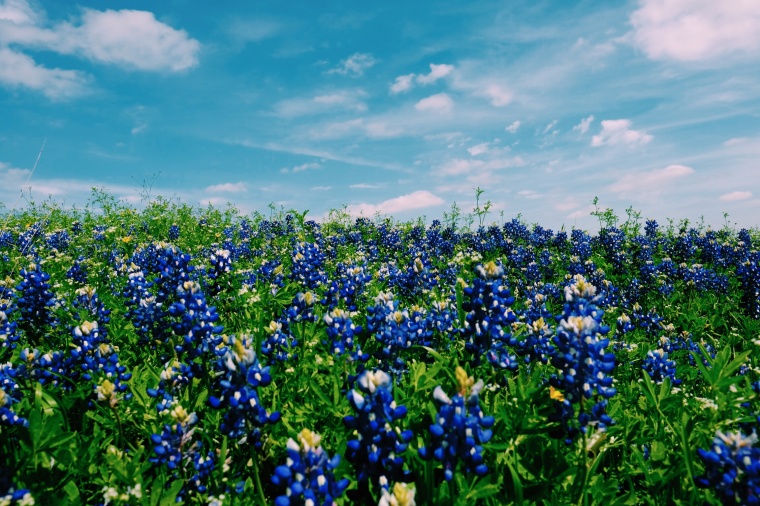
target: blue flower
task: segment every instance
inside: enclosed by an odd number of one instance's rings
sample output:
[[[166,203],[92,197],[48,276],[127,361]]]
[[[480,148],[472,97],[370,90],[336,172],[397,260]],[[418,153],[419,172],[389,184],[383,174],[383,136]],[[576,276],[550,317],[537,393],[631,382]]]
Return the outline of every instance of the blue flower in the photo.
[[[215,363],[216,378],[215,393],[209,399],[209,403],[213,408],[225,410],[221,426],[222,433],[242,444],[248,443],[259,449],[261,445],[261,435],[260,428],[267,424],[276,423],[280,418],[278,411],[269,415],[261,403],[258,394],[258,386],[268,386],[271,382],[269,367],[261,367],[257,359],[251,338],[247,336],[225,336],[222,345],[223,352]]]
[[[404,471],[404,460],[401,454],[407,449],[407,445],[412,437],[412,432],[408,430],[402,431],[397,424],[407,415],[407,407],[396,405],[392,395],[392,378],[382,370],[371,371],[365,370],[356,379],[355,388],[349,391],[348,398],[350,404],[357,414],[344,417],[344,422],[357,438],[347,441],[346,459],[353,464],[357,472],[357,479],[361,482],[371,481],[377,485],[383,479],[397,481],[409,481],[409,471]]]
[[[609,345],[609,339],[603,337],[609,332],[609,328],[601,322],[604,312],[594,304],[600,297],[595,286],[587,282],[582,275],[575,275],[572,283],[565,288],[566,302],[563,315],[557,317],[559,323],[553,341],[555,348],[552,353],[551,363],[560,371],[549,379],[550,386],[562,393],[562,399],[556,398],[556,413],[550,418],[555,421],[560,421],[567,434],[566,443],[570,443],[578,433],[578,429],[568,423],[574,412],[574,406],[579,404],[580,410],[578,420],[581,432],[585,433],[587,425],[592,422],[601,430],[613,422],[605,412],[606,400],[616,393],[616,389],[612,387],[613,379],[609,375],[615,367],[615,355],[605,350]],[[590,409],[584,409],[585,400],[592,398],[595,392],[602,398]]]
[[[476,382],[461,367],[457,367],[456,375],[459,386],[457,394],[452,397],[447,396],[439,385],[435,388],[433,396],[439,407],[435,423],[430,426],[431,446],[419,448],[419,456],[426,461],[432,457],[444,465],[444,477],[448,482],[453,478],[458,462],[462,460],[466,472],[473,472],[478,476],[484,476],[489,470],[482,457],[483,449],[481,445],[491,440],[494,417],[486,416],[480,408],[478,396],[483,387],[482,379]]]
[[[338,454],[331,458],[320,446],[321,437],[307,429],[303,429],[298,436],[298,443],[291,438],[287,441],[287,464],[278,466],[271,479],[274,484],[281,489],[285,487],[285,494],[278,496],[275,500],[275,506],[321,505],[328,506],[335,504],[335,500],[341,496],[349,484],[349,479],[336,480],[333,473],[340,461]]]
[[[758,439],[756,433],[746,436],[741,432],[725,434],[717,430],[711,449],[707,450],[699,448],[697,454],[705,466],[705,473],[695,478],[696,485],[700,487],[713,489],[724,504],[760,504],[760,448],[754,446]]]

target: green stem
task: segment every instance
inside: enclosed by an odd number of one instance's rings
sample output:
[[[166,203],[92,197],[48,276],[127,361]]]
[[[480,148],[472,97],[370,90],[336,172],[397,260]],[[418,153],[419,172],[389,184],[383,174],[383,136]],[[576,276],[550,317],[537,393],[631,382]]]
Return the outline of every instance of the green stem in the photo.
[[[251,454],[252,452],[251,460],[253,464],[253,468],[255,480],[255,485],[259,496],[258,498],[261,505],[264,506],[267,504],[266,499],[261,481],[259,474],[258,463],[258,455],[255,450],[255,447],[251,446]]]

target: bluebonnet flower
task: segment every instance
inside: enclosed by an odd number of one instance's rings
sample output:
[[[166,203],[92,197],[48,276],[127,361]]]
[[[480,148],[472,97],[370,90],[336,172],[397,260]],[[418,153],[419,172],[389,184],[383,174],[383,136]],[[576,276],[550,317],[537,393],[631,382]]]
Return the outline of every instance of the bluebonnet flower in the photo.
[[[464,298],[462,307],[466,313],[464,328],[460,331],[465,340],[465,349],[470,353],[474,363],[478,362],[484,354],[491,364],[502,369],[515,370],[518,366],[516,356],[507,349],[506,344],[516,344],[509,332],[511,324],[518,318],[510,306],[515,302],[509,290],[503,286],[501,279],[503,268],[492,261],[484,265],[477,265],[476,270],[478,277],[473,280],[472,286],[465,287],[463,292]]]
[[[171,326],[173,334],[179,338],[174,347],[178,355],[188,363],[195,358],[214,349],[220,341],[219,335],[224,327],[215,324],[220,319],[215,307],[207,305],[205,297],[198,283],[194,281],[186,281],[177,287],[178,300],[169,307],[169,314],[178,319]]]
[[[349,479],[336,480],[333,473],[340,461],[338,454],[331,458],[320,445],[321,437],[317,434],[307,429],[303,429],[298,436],[298,443],[291,438],[287,441],[287,464],[278,466],[272,477],[272,482],[280,489],[285,488],[285,494],[278,496],[275,500],[275,506],[299,506],[303,505],[322,506],[329,506],[336,504],[335,500],[341,496],[349,484]]]
[[[680,385],[681,380],[676,378],[676,363],[668,358],[668,353],[662,348],[648,351],[642,367],[656,384],[661,384],[666,377],[670,378],[671,382],[674,386]]]
[[[57,230],[53,232],[46,235],[46,241],[49,248],[62,252],[69,248],[68,247],[71,241],[68,232],[65,230]]]
[[[6,249],[11,247],[15,242],[15,238],[13,232],[8,230],[0,230],[0,249]]]
[[[374,337],[382,346],[382,356],[389,364],[389,370],[399,376],[407,370],[402,353],[415,345],[422,346],[430,346],[433,333],[433,323],[420,306],[413,306],[410,310],[398,308],[398,304],[390,294],[380,293],[375,299],[376,305],[367,308],[367,326],[370,332],[374,332]]]
[[[150,439],[153,445],[154,456],[149,458],[152,463],[165,466],[171,473],[171,480],[178,479],[182,476],[190,476],[178,495],[178,501],[184,500],[189,493],[198,493],[202,494],[207,492],[207,482],[215,463],[213,452],[203,453],[201,441],[194,437],[196,424],[198,420],[196,413],[188,413],[181,405],[176,404],[169,413],[173,423],[164,425],[160,434],[153,434]]]
[[[177,224],[173,224],[169,227],[168,234],[168,239],[171,241],[176,241],[180,236],[180,228]]]
[[[230,272],[232,261],[230,249],[216,249],[209,255],[209,259],[211,266],[206,272],[207,277],[215,283],[209,283],[207,289],[212,296],[218,294],[223,288],[219,283],[220,278],[221,278]]]
[[[213,408],[225,410],[221,426],[221,432],[241,444],[248,443],[257,448],[261,446],[261,435],[260,428],[267,424],[276,423],[280,418],[279,411],[269,414],[261,403],[258,394],[258,386],[268,386],[271,382],[269,367],[261,367],[256,356],[251,338],[247,336],[225,336],[222,344],[221,353],[215,365],[216,377],[215,394],[209,398],[209,403]]]
[[[579,429],[569,423],[577,403],[581,406],[578,421],[581,432],[585,433],[589,423],[593,423],[600,431],[613,422],[605,412],[606,400],[616,393],[616,389],[611,387],[613,379],[609,376],[615,365],[615,355],[604,350],[609,346],[609,339],[604,337],[610,329],[602,323],[603,312],[595,304],[599,297],[595,286],[587,282],[583,276],[577,274],[573,279],[574,283],[564,288],[566,300],[563,315],[557,317],[559,323],[553,341],[555,348],[551,360],[552,365],[559,369],[559,373],[551,377],[549,382],[552,389],[552,397],[555,401],[556,412],[550,419],[560,422],[567,436],[566,441],[569,445],[577,434]],[[584,401],[593,397],[595,391],[601,398],[590,410],[584,406]]]
[[[415,489],[409,487],[406,483],[396,482],[392,489],[388,486],[382,488],[382,495],[378,504],[378,506],[415,506]]]
[[[443,464],[445,481],[449,481],[453,478],[458,462],[462,461],[466,472],[473,472],[478,476],[484,476],[489,470],[482,457],[483,449],[481,445],[488,442],[492,436],[492,428],[495,421],[492,416],[486,416],[480,408],[478,396],[484,385],[482,380],[475,382],[473,378],[468,376],[463,368],[457,366],[456,373],[458,391],[451,399],[439,385],[435,388],[433,396],[439,407],[436,422],[430,426],[431,445],[419,449],[419,456],[425,460],[434,458]]]
[[[268,327],[266,327],[267,337],[262,343],[261,353],[271,360],[275,360],[283,362],[293,359],[298,359],[298,354],[294,351],[298,345],[298,341],[295,337],[291,335],[287,322],[275,321],[271,321]]]
[[[40,343],[47,327],[56,325],[57,321],[50,309],[56,304],[55,296],[49,290],[50,286],[48,282],[50,278],[49,274],[41,270],[37,263],[28,269],[21,269],[22,281],[15,287],[20,294],[15,302],[20,312],[20,317],[18,321],[18,327],[31,342]]]
[[[77,283],[82,284],[87,284],[87,272],[83,265],[85,258],[81,255],[71,266],[66,273],[66,277],[72,280]]]
[[[707,450],[699,448],[697,454],[705,466],[705,473],[695,478],[696,486],[713,489],[723,504],[760,504],[760,448],[753,446],[757,441],[757,434],[753,433],[748,436],[740,432],[725,434],[717,430],[711,449]]]
[[[349,312],[342,309],[337,308],[324,315],[323,320],[327,326],[326,331],[329,342],[326,343],[335,355],[341,355],[350,352],[354,358],[360,358],[365,356],[362,353],[359,345],[354,339],[357,334],[361,334],[362,330],[362,326],[356,326],[352,321]],[[356,352],[353,351],[356,345]]]
[[[170,325],[167,318],[168,314],[165,307],[149,289],[152,284],[147,282],[144,273],[138,265],[133,263],[129,266],[127,285],[122,295],[125,297],[125,304],[127,308],[126,316],[131,320],[138,338],[138,345],[162,343],[166,342],[170,335]]]
[[[760,252],[753,251],[741,262],[737,269],[737,276],[739,280],[742,291],[741,304],[750,316],[756,319],[760,319]]]
[[[34,506],[35,501],[31,493],[28,489],[17,489],[10,487],[0,495],[0,504],[10,506]]]
[[[0,365],[0,426],[11,426],[16,425],[27,426],[28,422],[25,418],[19,417],[12,409],[12,404],[21,400],[22,394],[15,380],[18,371],[12,367],[10,363]]]
[[[9,316],[14,312],[14,306],[11,299],[3,297],[3,295],[11,295],[3,292],[7,291],[0,287],[0,349],[7,349],[14,350],[20,337],[16,331],[17,326],[16,322],[10,321]]]
[[[309,290],[315,290],[321,285],[327,282],[327,278],[323,270],[325,260],[325,256],[320,250],[318,244],[301,242],[297,244],[293,252],[290,278],[299,283]]]
[[[348,394],[348,401],[357,414],[346,416],[343,420],[347,428],[352,430],[357,439],[350,439],[347,444],[346,459],[355,466],[357,478],[360,483],[371,482],[378,485],[382,479],[397,481],[409,481],[410,472],[403,469],[404,461],[402,455],[413,435],[409,430],[402,431],[398,425],[400,420],[407,415],[407,407],[396,405],[393,398],[391,377],[382,370],[369,371],[365,370],[356,379],[354,387]]]

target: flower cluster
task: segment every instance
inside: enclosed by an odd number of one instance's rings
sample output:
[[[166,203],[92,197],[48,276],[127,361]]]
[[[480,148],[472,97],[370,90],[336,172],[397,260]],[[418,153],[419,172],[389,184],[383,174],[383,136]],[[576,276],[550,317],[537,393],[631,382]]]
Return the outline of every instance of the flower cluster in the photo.
[[[351,319],[350,314],[345,310],[336,308],[324,315],[323,320],[327,326],[326,331],[329,342],[327,344],[330,350],[336,355],[341,355],[350,352],[354,358],[360,358],[364,356],[361,351],[359,345],[355,342],[354,337],[362,332],[362,327],[354,324]],[[356,345],[356,353],[353,352]]]
[[[55,296],[50,292],[49,274],[41,270],[38,263],[27,269],[21,269],[22,282],[15,287],[19,293],[16,304],[20,312],[20,318],[18,322],[18,326],[29,340],[35,343],[39,343],[45,334],[45,330],[48,325],[56,325],[57,321],[49,309],[56,304]]]
[[[335,500],[341,496],[349,484],[349,479],[336,480],[333,472],[338,466],[341,458],[337,455],[331,458],[320,445],[321,437],[317,434],[307,429],[303,429],[298,435],[298,443],[291,438],[287,441],[287,464],[278,466],[272,477],[272,482],[281,489],[285,488],[285,494],[278,496],[275,500],[275,506],[292,506],[311,505],[330,506],[335,504]]]
[[[25,418],[19,417],[11,408],[13,403],[18,402],[22,396],[15,379],[17,372],[10,364],[2,364],[0,367],[0,426],[11,426],[16,425],[27,426],[28,422]]]
[[[475,364],[483,354],[492,365],[505,369],[514,370],[518,367],[517,358],[506,349],[506,344],[515,344],[508,328],[517,318],[510,306],[515,302],[507,288],[502,285],[503,268],[493,262],[475,267],[478,277],[473,280],[473,285],[463,289],[464,300],[461,307],[467,312],[464,327],[461,332],[465,340],[465,348],[471,355]]]
[[[668,353],[662,348],[648,351],[642,367],[656,384],[661,384],[666,377],[670,379],[672,385],[676,386],[681,384],[681,380],[676,378],[676,364],[674,360],[669,359]]]
[[[321,252],[318,244],[301,242],[297,244],[293,252],[290,277],[309,290],[316,290],[319,286],[328,280],[323,270],[324,268],[325,255]]]
[[[357,472],[357,478],[360,483],[370,481],[378,485],[382,480],[409,481],[409,472],[404,470],[404,460],[401,454],[407,449],[407,445],[413,434],[408,430],[402,431],[398,426],[399,421],[407,415],[406,406],[397,406],[393,398],[391,377],[382,370],[369,371],[365,370],[356,379],[355,388],[348,392],[348,400],[356,414],[344,417],[344,422],[357,438],[347,441],[346,459],[353,464]]]
[[[553,340],[555,348],[551,360],[552,365],[558,369],[558,374],[551,377],[549,382],[554,391],[552,396],[557,404],[557,411],[552,420],[560,422],[566,432],[567,438],[565,442],[570,443],[578,433],[578,429],[568,423],[573,415],[575,405],[579,405],[580,411],[578,418],[580,429],[584,434],[588,425],[592,423],[602,430],[613,421],[605,412],[606,400],[617,392],[611,385],[613,381],[609,375],[615,367],[615,354],[605,351],[609,344],[609,339],[603,337],[610,331],[602,322],[603,311],[594,304],[598,299],[596,287],[586,281],[582,275],[575,275],[573,283],[565,287],[566,303]],[[589,410],[585,405],[585,400],[593,398],[594,391],[602,398]]]
[[[152,463],[165,466],[172,474],[172,479],[177,479],[181,476],[190,476],[180,491],[177,498],[179,502],[189,493],[206,493],[208,488],[206,484],[215,464],[213,452],[202,453],[202,443],[194,437],[197,418],[196,413],[189,413],[178,403],[170,412],[173,423],[164,425],[160,434],[153,434],[150,439],[153,445],[154,456],[149,459]]]
[[[223,337],[220,356],[215,366],[217,376],[216,383],[216,394],[209,397],[209,404],[216,409],[224,409],[224,414],[221,426],[222,433],[242,444],[249,443],[257,448],[261,446],[261,437],[260,428],[268,423],[276,423],[280,418],[278,411],[269,415],[261,403],[258,394],[258,387],[270,385],[271,379],[268,367],[261,367],[257,359],[251,338],[247,336],[231,336]]]
[[[725,434],[717,430],[711,449],[707,450],[699,448],[697,454],[705,466],[705,473],[695,478],[696,485],[700,487],[713,489],[724,504],[760,504],[760,447],[754,446],[758,438],[756,433],[746,436],[741,432]]]
[[[396,375],[400,375],[406,371],[406,365],[401,353],[414,345],[423,346],[430,346],[433,333],[433,327],[434,323],[419,306],[412,307],[411,311],[406,309],[399,309],[397,303],[390,294],[380,293],[375,299],[376,305],[368,308],[367,326],[369,331],[374,333],[374,337],[382,346],[382,356],[389,364],[389,370]]]
[[[462,367],[457,367],[456,376],[458,383],[458,391],[451,399],[439,385],[434,389],[433,397],[440,407],[434,424],[430,425],[431,446],[419,448],[419,456],[425,460],[434,458],[444,465],[444,478],[448,481],[453,479],[458,462],[463,461],[465,472],[473,472],[478,476],[484,476],[489,470],[483,459],[481,445],[489,441],[493,433],[494,417],[485,415],[480,407],[478,396],[484,385],[482,380],[475,382]]]

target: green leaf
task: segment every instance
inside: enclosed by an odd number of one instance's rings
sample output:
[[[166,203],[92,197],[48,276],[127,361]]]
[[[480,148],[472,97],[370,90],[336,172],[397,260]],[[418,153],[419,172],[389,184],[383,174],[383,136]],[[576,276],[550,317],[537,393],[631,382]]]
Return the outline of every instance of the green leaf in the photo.
[[[66,493],[67,498],[70,504],[72,504],[78,501],[80,497],[80,493],[74,481],[70,480],[64,485],[63,489]]]

